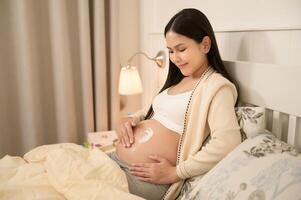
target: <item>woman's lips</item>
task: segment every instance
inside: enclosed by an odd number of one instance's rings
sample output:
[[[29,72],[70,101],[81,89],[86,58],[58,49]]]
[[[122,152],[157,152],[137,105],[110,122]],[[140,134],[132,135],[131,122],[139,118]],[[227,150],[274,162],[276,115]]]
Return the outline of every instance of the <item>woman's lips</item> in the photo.
[[[182,68],[186,66],[188,64],[186,63],[185,64],[181,64],[177,66],[180,68]]]

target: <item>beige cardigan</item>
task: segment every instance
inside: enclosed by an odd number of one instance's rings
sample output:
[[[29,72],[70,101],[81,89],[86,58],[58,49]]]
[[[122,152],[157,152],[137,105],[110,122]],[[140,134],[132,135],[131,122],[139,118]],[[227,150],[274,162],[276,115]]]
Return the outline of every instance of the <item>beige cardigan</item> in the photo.
[[[178,160],[176,169],[178,175],[182,180],[173,184],[165,194],[164,199],[175,199],[178,195],[184,182],[184,179],[199,175],[204,175],[238,145],[240,144],[241,140],[240,130],[235,113],[234,107],[237,97],[237,92],[235,87],[231,82],[224,78],[221,74],[214,72],[204,76],[200,83],[194,91],[191,103],[188,109],[188,117],[186,130],[181,137],[177,156]],[[133,116],[141,120],[143,119],[143,112],[138,112]],[[209,142],[205,144],[205,140],[209,134],[210,132],[210,138]]]

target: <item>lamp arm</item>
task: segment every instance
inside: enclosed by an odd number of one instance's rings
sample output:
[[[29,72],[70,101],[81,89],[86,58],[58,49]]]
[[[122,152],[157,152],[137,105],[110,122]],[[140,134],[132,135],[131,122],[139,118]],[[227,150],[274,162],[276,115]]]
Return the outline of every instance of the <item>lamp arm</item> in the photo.
[[[155,60],[155,58],[152,58],[150,57],[145,53],[141,51],[136,53],[134,55],[128,59],[128,64],[130,64],[133,58],[137,55],[142,54],[143,55],[150,60]]]

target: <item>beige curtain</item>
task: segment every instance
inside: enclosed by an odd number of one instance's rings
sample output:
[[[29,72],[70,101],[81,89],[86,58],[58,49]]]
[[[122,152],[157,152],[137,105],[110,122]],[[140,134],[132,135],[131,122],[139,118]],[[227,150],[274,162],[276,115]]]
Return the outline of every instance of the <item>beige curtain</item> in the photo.
[[[94,131],[105,130],[112,128],[118,115],[119,108],[117,91],[118,65],[112,66],[116,63],[118,56],[109,56],[116,46],[110,41],[114,41],[114,35],[109,34],[116,24],[107,26],[106,20],[113,21],[108,17],[114,17],[114,12],[108,12],[114,9],[114,0],[112,5],[108,5],[104,0],[96,0],[92,1],[82,0],[0,0],[0,7],[0,149],[0,157],[6,154],[15,155],[20,155],[39,145],[62,142],[68,142],[83,143],[86,133]],[[112,99],[115,94],[117,98]]]

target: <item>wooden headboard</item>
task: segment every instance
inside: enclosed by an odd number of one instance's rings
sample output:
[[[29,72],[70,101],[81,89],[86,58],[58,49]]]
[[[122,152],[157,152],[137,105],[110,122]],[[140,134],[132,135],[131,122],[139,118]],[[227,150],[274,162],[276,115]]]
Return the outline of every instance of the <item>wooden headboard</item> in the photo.
[[[240,95],[239,100],[240,102],[252,104],[258,106],[264,106],[267,110],[267,120],[266,128],[276,135],[279,138],[291,144],[300,150],[301,148],[301,70],[300,66],[283,66],[267,64],[231,61],[224,61],[226,67],[228,71],[238,83]]]

